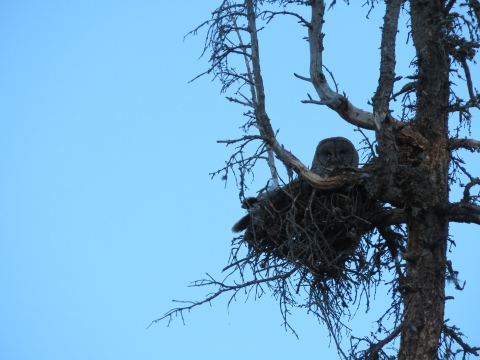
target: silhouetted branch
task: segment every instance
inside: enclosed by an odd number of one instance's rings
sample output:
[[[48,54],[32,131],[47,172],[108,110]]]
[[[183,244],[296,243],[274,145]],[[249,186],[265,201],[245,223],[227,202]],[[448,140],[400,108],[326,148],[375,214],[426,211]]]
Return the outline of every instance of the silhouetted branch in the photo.
[[[303,100],[300,102],[305,103],[310,103],[320,105],[330,105],[334,103],[338,100],[342,99],[342,100],[346,101],[348,100],[340,95],[340,94],[336,94],[332,99],[321,101],[313,100],[309,95],[310,99],[311,100]]]
[[[480,224],[480,206],[475,205],[466,203],[449,203],[437,207],[436,211],[440,214],[448,216],[450,221],[462,223],[471,223]]]
[[[322,101],[328,101],[339,95],[330,88],[323,73],[322,55],[323,49],[323,38],[322,29],[324,21],[323,18],[325,10],[325,5],[323,1],[315,1],[311,6],[311,27],[308,28],[310,52],[310,70],[311,80],[317,93]],[[338,100],[333,103],[328,105],[331,109],[338,113],[343,119],[350,123],[365,129],[374,130],[374,121],[373,114],[357,108],[346,98],[342,96]]]
[[[449,274],[448,279],[448,280],[453,282],[455,285],[455,289],[461,291],[464,289],[466,282],[464,282],[462,286],[459,284],[457,276],[458,272],[457,272],[453,270],[453,266],[451,261],[446,261],[446,266]]]
[[[368,355],[366,359],[369,360],[374,360],[378,359],[378,352],[387,344],[392,341],[402,332],[404,328],[406,328],[408,324],[402,323],[393,330],[387,337],[380,341],[374,344],[372,343],[368,351]]]
[[[312,82],[311,78],[309,78],[299,75],[295,73],[294,72],[294,76],[300,79],[308,82]]]
[[[449,0],[447,4],[446,3],[444,11],[446,13],[444,14],[448,14],[451,10],[453,6],[456,2],[456,0]]]
[[[286,279],[292,275],[297,269],[295,268],[290,271],[283,274],[261,279],[257,279],[236,285],[227,285],[222,282],[214,280],[207,272],[208,280],[204,279],[193,282],[191,286],[199,287],[215,285],[219,287],[218,291],[208,296],[204,300],[198,301],[182,301],[174,300],[174,302],[191,304],[192,305],[175,308],[170,310],[161,317],[152,321],[148,328],[152,325],[164,319],[169,318],[169,324],[171,321],[172,316],[180,314],[183,321],[183,311],[188,311],[203,304],[210,302],[224,293],[233,291],[234,293],[231,298],[232,299],[239,291],[248,287],[261,284],[275,281],[281,279]]]
[[[396,93],[392,95],[391,99],[393,100],[400,95],[406,93],[413,92],[416,88],[417,83],[415,82],[411,82],[406,84],[401,88],[401,90]]]
[[[444,324],[442,329],[445,334],[449,336],[457,342],[462,348],[464,353],[468,353],[477,356],[479,356],[478,350],[479,352],[480,348],[480,347],[472,347],[465,343],[457,332],[458,329],[455,327],[450,327]]]
[[[468,2],[468,6],[471,8],[474,13],[477,20],[477,25],[478,27],[480,23],[480,1],[476,0],[469,0]]]
[[[390,113],[389,108],[390,96],[393,91],[393,87],[395,80],[395,50],[396,36],[398,28],[398,21],[402,0],[390,0],[386,2],[386,9],[384,19],[380,50],[381,49],[380,75],[377,89],[373,98],[374,117],[376,129],[380,131],[382,124]]]
[[[274,12],[270,11],[266,11],[263,13],[268,24],[275,16],[280,15],[289,15],[295,17],[299,20],[298,22],[305,26],[311,29],[311,25],[308,21],[298,14],[293,12],[286,11]]]
[[[480,141],[472,139],[468,139],[464,138],[466,139],[450,139],[449,142],[449,150],[454,150],[462,148],[468,150],[480,152]]]
[[[382,178],[381,183],[377,183],[369,187],[369,191],[376,192],[376,196],[383,201],[392,203],[396,205],[398,195],[401,191],[394,190],[397,186],[395,177],[391,175],[398,173],[398,148],[396,135],[394,129],[397,128],[398,136],[404,130],[409,129],[405,124],[401,124],[392,117],[389,105],[392,92],[395,81],[395,52],[396,36],[398,29],[398,21],[402,0],[387,0],[382,30],[381,41],[380,47],[381,51],[380,74],[376,91],[372,99],[374,114],[374,120],[376,133],[378,160],[374,165],[377,178]],[[382,188],[389,191],[377,191]]]
[[[296,157],[282,146],[277,140],[266,111],[263,78],[261,74],[259,50],[256,23],[256,16],[252,0],[247,0],[246,3],[248,24],[250,32],[252,54],[251,58],[252,70],[254,80],[256,97],[254,102],[255,106],[255,118],[261,130],[261,135],[265,137],[265,142],[278,158],[287,168],[291,169],[297,173],[299,177],[309,183],[313,186],[322,189],[333,189],[363,181],[359,175],[355,174],[348,174],[326,179],[312,172]],[[336,93],[335,96],[340,96]]]
[[[480,109],[480,105],[477,100],[477,97],[474,92],[472,78],[471,80],[471,75],[469,67],[466,60],[465,59],[461,59],[460,61],[461,65],[464,70],[467,83],[467,87],[470,98],[470,102],[472,103],[473,107]]]
[[[241,138],[237,139],[229,140],[217,140],[217,143],[233,144],[239,142],[243,142],[247,140],[265,140],[265,137],[258,135],[246,135]]]

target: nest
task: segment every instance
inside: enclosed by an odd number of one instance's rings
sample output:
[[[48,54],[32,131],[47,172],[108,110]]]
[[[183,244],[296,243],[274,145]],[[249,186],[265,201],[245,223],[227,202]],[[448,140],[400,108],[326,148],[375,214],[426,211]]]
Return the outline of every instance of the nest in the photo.
[[[250,251],[260,255],[282,259],[306,268],[318,279],[338,278],[342,274],[347,262],[354,260],[362,236],[373,229],[373,225],[368,221],[374,213],[375,201],[360,185],[332,191],[317,190],[304,181],[297,179],[262,198],[248,198],[242,205],[250,211],[247,215],[234,225],[232,230],[238,232],[244,230],[243,241],[247,243]]]

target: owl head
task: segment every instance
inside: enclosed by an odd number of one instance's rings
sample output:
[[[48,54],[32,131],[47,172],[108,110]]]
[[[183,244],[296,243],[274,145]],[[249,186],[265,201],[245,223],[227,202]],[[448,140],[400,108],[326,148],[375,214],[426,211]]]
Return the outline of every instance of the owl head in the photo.
[[[311,170],[321,176],[326,177],[334,176],[339,169],[346,167],[352,167],[357,168],[359,161],[358,154],[353,144],[348,139],[341,137],[331,137],[323,140],[318,144],[312,164]]]

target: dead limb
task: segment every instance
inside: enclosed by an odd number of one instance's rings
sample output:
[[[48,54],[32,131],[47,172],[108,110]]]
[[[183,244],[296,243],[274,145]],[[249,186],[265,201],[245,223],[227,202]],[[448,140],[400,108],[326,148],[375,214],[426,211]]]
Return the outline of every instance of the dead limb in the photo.
[[[468,139],[464,138],[466,139],[450,139],[449,142],[449,150],[456,150],[461,148],[466,149],[472,151],[480,152],[480,141],[472,139]]]
[[[443,333],[451,338],[460,345],[463,350],[464,353],[468,353],[477,356],[479,356],[478,350],[479,352],[480,348],[480,347],[472,347],[465,343],[462,339],[458,332],[459,329],[454,326],[455,327],[450,327],[446,325],[444,325],[442,329]]]
[[[308,32],[310,51],[310,77],[317,93],[322,101],[329,101],[339,94],[333,91],[328,84],[325,77],[322,64],[323,40],[324,35],[322,31],[324,20],[325,5],[323,1],[315,1],[311,6],[312,15]],[[348,122],[359,127],[371,130],[374,130],[374,118],[372,113],[363,110],[356,107],[346,98],[341,96],[338,100],[328,106],[333,110],[341,117]]]
[[[448,216],[450,221],[462,223],[471,223],[480,224],[480,206],[475,205],[466,203],[463,203],[451,203],[442,205],[437,207],[436,210],[439,214]]]
[[[387,337],[380,341],[374,344],[371,344],[369,349],[368,350],[368,354],[366,358],[368,360],[374,360],[378,359],[378,353],[384,346],[392,341],[406,328],[408,324],[402,323],[393,330]]]
[[[233,291],[234,293],[231,297],[230,302],[240,290],[247,288],[251,286],[255,286],[279,280],[286,279],[291,276],[294,272],[298,270],[297,268],[293,268],[292,270],[283,274],[261,279],[257,279],[236,285],[226,285],[223,281],[221,282],[215,280],[208,274],[209,279],[204,279],[193,282],[190,286],[209,286],[213,285],[219,287],[218,291],[208,296],[204,300],[198,301],[180,301],[174,300],[174,302],[192,304],[187,306],[175,308],[170,310],[161,317],[152,321],[148,328],[152,325],[164,319],[169,318],[169,324],[171,321],[173,315],[179,315],[183,318],[183,311],[189,311],[194,308],[203,304],[210,302],[224,293]]]

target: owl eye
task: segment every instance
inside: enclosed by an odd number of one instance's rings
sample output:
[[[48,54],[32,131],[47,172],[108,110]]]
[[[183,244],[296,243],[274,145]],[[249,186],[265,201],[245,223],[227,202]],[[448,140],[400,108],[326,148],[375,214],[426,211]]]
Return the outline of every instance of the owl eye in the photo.
[[[324,154],[327,158],[331,158],[332,156],[332,152],[328,151],[327,150]]]
[[[339,154],[341,158],[342,157],[345,155],[345,151],[342,150],[342,152],[341,150]]]

